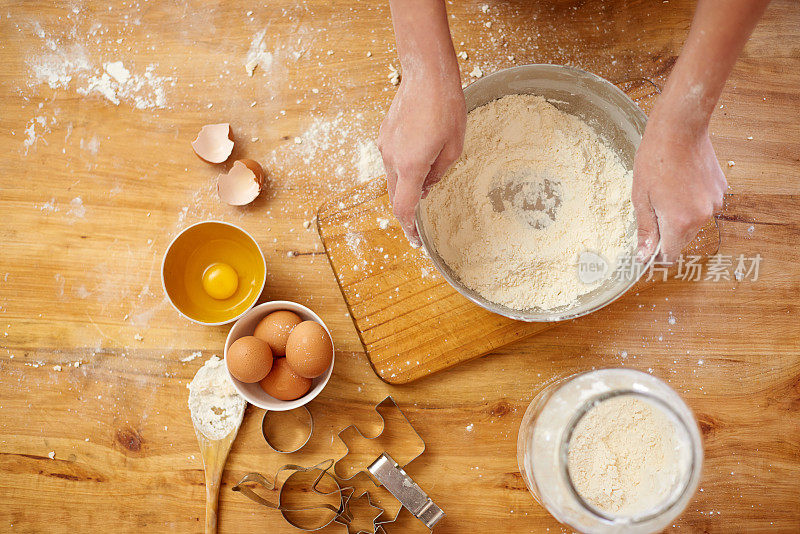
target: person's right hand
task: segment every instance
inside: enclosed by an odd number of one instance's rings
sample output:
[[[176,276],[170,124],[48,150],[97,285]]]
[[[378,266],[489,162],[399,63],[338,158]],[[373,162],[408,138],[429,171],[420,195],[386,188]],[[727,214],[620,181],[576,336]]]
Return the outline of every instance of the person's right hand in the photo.
[[[401,85],[381,126],[377,144],[382,156],[387,175],[388,194],[395,214],[412,246],[419,246],[420,242],[414,221],[415,209],[430,187],[438,181],[454,161],[460,156],[464,140],[466,120],[466,109],[457,66],[445,73],[440,65],[434,72],[404,70]]]

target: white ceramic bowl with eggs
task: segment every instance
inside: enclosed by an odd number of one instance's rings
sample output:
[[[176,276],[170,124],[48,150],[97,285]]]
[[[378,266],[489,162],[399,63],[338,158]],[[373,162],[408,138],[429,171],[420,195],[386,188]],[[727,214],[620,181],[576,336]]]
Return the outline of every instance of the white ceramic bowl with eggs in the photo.
[[[224,350],[224,355],[229,376],[238,392],[250,403],[261,408],[272,411],[288,411],[305,405],[315,398],[324,388],[332,374],[335,357],[335,351],[330,365],[324,373],[312,380],[311,389],[303,396],[295,400],[287,401],[277,399],[266,393],[261,387],[259,383],[245,383],[234,378],[227,366],[227,357],[230,346],[238,339],[245,336],[252,336],[256,327],[261,320],[272,312],[284,310],[294,312],[304,321],[313,321],[319,324],[325,329],[333,344],[333,338],[328,328],[318,315],[305,306],[289,301],[271,301],[253,307],[234,323],[226,339]]]

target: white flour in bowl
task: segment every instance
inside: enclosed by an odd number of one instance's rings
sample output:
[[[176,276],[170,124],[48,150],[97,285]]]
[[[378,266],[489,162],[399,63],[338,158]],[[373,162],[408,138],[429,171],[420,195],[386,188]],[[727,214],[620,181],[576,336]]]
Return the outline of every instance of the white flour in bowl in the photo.
[[[191,383],[187,385],[189,392],[188,404],[194,426],[198,429],[210,440],[216,440],[223,439],[236,429],[241,422],[246,403],[245,399],[241,397],[234,387],[225,368],[225,362],[216,356],[212,356],[197,372]]]
[[[464,284],[490,301],[520,310],[533,308],[548,309],[573,304],[577,297],[594,289],[603,282],[584,283],[578,277],[578,260],[582,252],[589,251],[601,255],[612,269],[621,255],[633,252],[635,236],[629,233],[635,219],[631,200],[632,172],[624,167],[618,155],[602,141],[593,129],[576,117],[560,111],[541,97],[533,95],[509,95],[469,112],[463,154],[420,204],[426,213],[432,246]]]

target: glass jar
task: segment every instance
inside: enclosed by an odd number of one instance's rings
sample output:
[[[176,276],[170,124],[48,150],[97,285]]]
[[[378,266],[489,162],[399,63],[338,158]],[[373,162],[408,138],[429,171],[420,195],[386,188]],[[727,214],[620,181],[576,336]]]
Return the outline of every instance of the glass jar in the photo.
[[[532,400],[523,418],[518,437],[518,465],[524,481],[536,500],[542,505],[559,521],[584,533],[609,533],[614,532],[647,533],[658,532],[670,524],[685,508],[697,488],[702,467],[703,451],[699,429],[692,412],[675,391],[663,382],[649,374],[629,369],[605,369],[577,374],[552,383]],[[676,475],[671,486],[657,503],[648,509],[630,515],[614,514],[596,507],[581,496],[570,474],[569,463],[570,445],[576,428],[586,414],[603,403],[621,396],[630,396],[645,402],[651,410],[656,410],[674,425],[675,435],[674,467]]]

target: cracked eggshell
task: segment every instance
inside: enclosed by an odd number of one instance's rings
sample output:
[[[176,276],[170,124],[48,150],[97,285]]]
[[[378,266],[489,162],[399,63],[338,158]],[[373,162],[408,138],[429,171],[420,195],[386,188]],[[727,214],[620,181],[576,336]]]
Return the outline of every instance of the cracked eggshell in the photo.
[[[192,142],[192,147],[195,153],[203,160],[210,163],[221,163],[227,160],[231,154],[234,146],[231,129],[229,123],[222,123],[203,126],[198,134],[196,139]]]
[[[257,198],[261,191],[264,183],[265,174],[260,164],[253,160],[245,159],[235,161],[233,165],[227,174],[220,174],[218,178],[218,193],[220,198],[225,202],[231,205],[239,206],[248,204]]]

